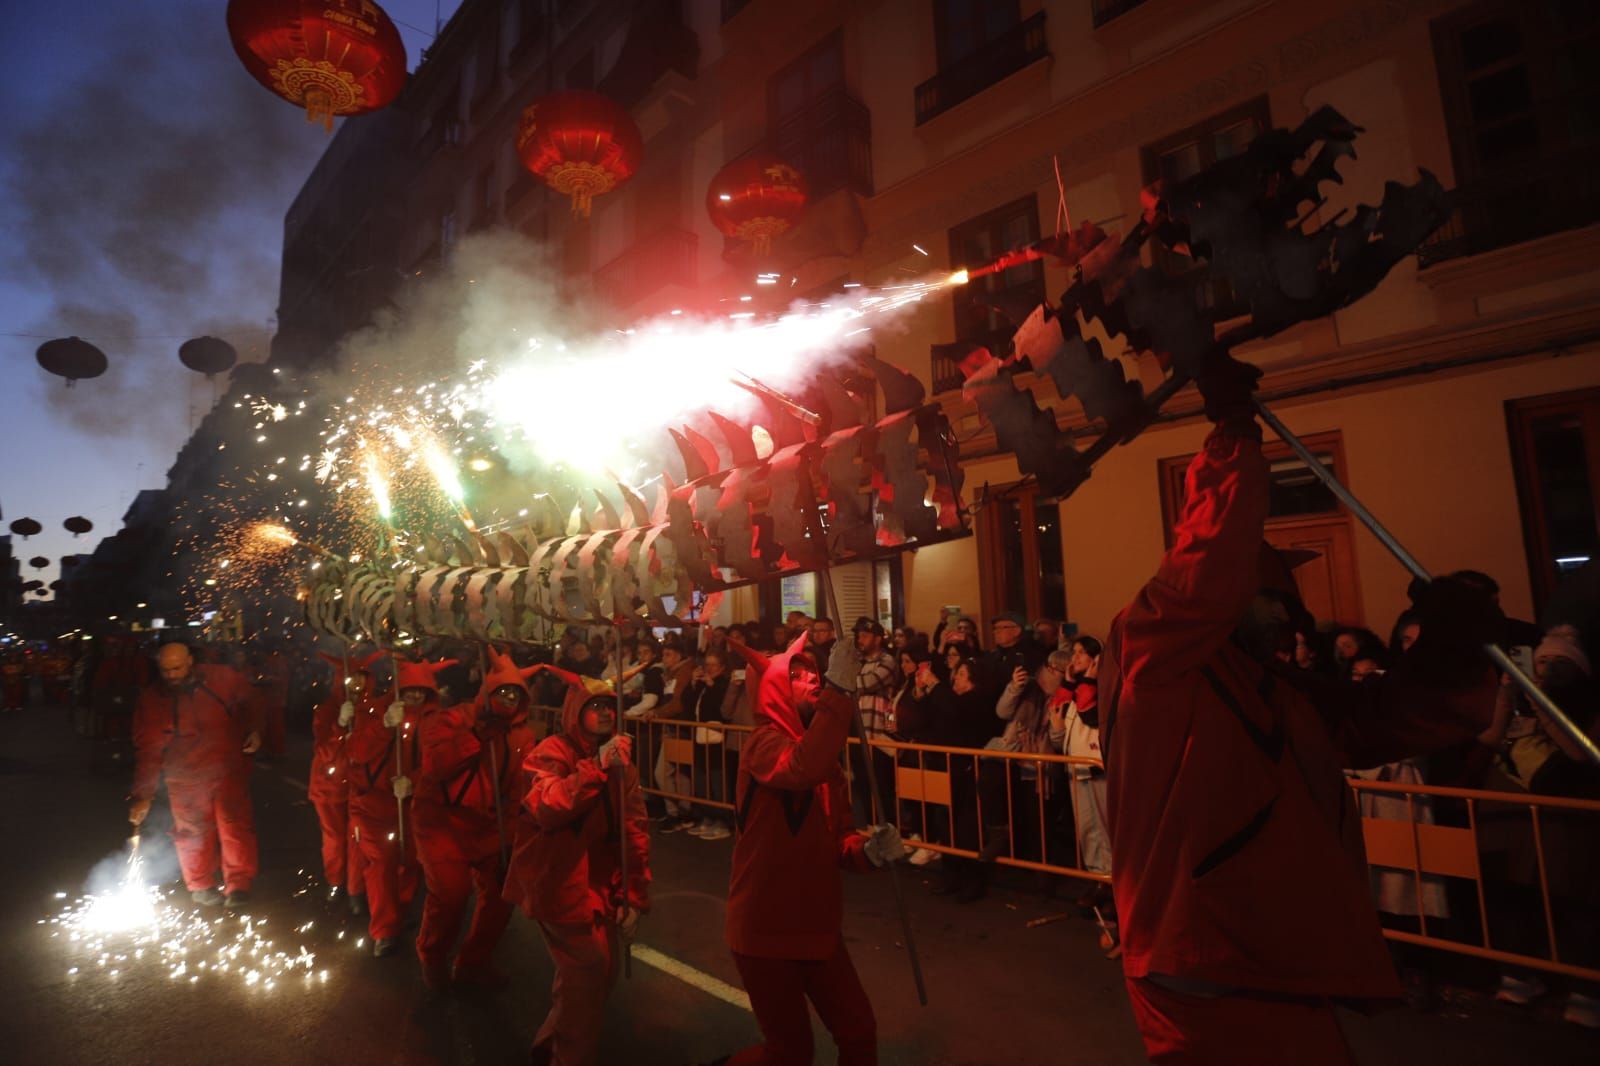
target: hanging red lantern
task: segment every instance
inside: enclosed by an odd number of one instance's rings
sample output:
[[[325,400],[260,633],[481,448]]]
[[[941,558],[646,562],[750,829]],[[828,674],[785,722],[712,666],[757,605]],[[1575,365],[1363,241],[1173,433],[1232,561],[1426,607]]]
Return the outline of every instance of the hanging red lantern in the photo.
[[[226,14],[229,34],[237,54],[252,77],[281,98],[306,109],[307,121],[321,121],[331,132],[333,116],[363,114],[391,104],[405,84],[407,65],[405,46],[395,25],[377,3],[363,0],[230,0]]]
[[[642,136],[628,111],[600,93],[580,90],[566,90],[538,99],[523,112],[517,140],[517,151],[525,166],[551,188],[570,197],[574,216],[588,218],[593,197],[610,191],[634,176],[642,155]]]
[[[789,230],[803,213],[807,200],[807,190],[803,175],[773,154],[757,153],[734,161],[723,167],[711,181],[707,195],[707,210],[718,229],[726,235],[750,242],[759,256],[769,254],[774,239]]]

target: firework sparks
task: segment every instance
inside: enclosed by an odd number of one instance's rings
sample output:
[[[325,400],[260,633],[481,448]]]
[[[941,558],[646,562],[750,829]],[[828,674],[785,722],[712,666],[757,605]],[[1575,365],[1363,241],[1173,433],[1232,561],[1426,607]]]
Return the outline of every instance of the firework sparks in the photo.
[[[316,970],[316,955],[302,944],[280,949],[265,931],[269,921],[245,915],[210,915],[176,904],[171,895],[146,882],[141,861],[135,852],[123,880],[108,892],[87,894],[65,905],[59,914],[40,923],[54,928],[50,936],[63,942],[73,961],[65,973],[76,982],[97,975],[113,981],[138,967],[162,969],[172,981],[195,985],[204,977],[212,981],[231,979],[269,991],[293,976],[304,989],[327,982],[328,970]],[[296,935],[309,931],[309,924],[296,929]]]

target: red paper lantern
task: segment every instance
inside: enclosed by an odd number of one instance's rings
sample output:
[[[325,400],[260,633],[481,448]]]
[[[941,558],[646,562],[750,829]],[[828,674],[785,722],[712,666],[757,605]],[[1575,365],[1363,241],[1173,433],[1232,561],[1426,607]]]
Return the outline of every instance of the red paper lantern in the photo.
[[[284,100],[305,108],[308,121],[320,121],[331,131],[333,116],[363,114],[391,104],[405,84],[407,64],[405,48],[397,28],[380,6],[369,0],[230,0],[226,14],[229,34],[238,55],[251,76]]]
[[[641,134],[628,111],[600,93],[570,89],[538,99],[523,112],[516,147],[524,165],[553,189],[570,197],[574,216],[589,218],[592,198],[610,191],[629,179],[637,171],[643,150]]]
[[[773,239],[789,230],[803,213],[808,197],[804,179],[798,171],[774,155],[759,153],[733,161],[722,168],[712,180],[707,192],[707,210],[718,229],[726,235],[750,242],[759,255],[770,253]]]

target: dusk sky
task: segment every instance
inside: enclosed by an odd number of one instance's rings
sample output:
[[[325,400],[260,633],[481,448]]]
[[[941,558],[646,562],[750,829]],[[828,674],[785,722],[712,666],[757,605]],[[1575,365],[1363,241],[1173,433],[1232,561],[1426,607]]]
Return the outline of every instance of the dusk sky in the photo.
[[[233,343],[243,361],[265,359],[274,327],[283,213],[329,140],[321,127],[256,84],[239,64],[226,34],[224,0],[156,0],[111,4],[98,0],[56,0],[10,22],[0,50],[0,227],[8,237],[0,249],[0,417],[12,443],[0,468],[0,508],[5,524],[27,515],[40,521],[46,532],[12,545],[27,578],[55,579],[60,556],[88,551],[119,528],[122,514],[139,489],[162,487],[176,452],[225,383],[210,383],[178,362],[177,347],[190,337],[211,333]],[[78,334],[107,353],[107,374],[71,387],[37,367],[34,351],[45,339]],[[384,5],[400,27],[414,69],[438,17],[447,21],[459,0],[391,0]],[[62,519],[81,514],[95,523],[94,533],[77,539],[61,528]],[[25,561],[36,554],[51,558],[48,570],[34,570]]]

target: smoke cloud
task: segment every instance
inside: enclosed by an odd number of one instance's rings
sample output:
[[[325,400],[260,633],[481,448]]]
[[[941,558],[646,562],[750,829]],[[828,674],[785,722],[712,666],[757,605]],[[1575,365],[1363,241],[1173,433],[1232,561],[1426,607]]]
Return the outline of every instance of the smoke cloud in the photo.
[[[83,62],[41,106],[10,106],[3,137],[8,240],[0,251],[6,276],[48,296],[49,308],[26,331],[51,336],[81,335],[106,352],[110,365],[105,377],[72,389],[48,388],[48,401],[83,431],[109,435],[146,431],[175,446],[187,431],[185,404],[194,378],[177,360],[176,347],[188,337],[209,333],[232,342],[244,360],[265,357],[277,294],[283,212],[328,139],[320,129],[251,80],[233,54],[220,4],[204,0],[158,4],[96,4],[74,29],[75,47],[62,62]],[[13,346],[30,348],[40,342],[17,340]]]

